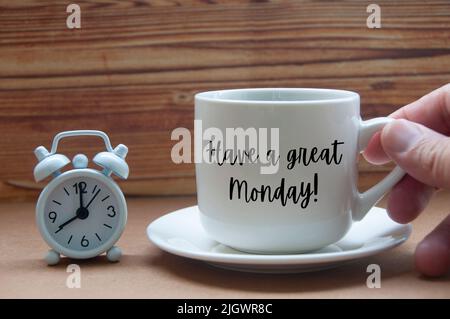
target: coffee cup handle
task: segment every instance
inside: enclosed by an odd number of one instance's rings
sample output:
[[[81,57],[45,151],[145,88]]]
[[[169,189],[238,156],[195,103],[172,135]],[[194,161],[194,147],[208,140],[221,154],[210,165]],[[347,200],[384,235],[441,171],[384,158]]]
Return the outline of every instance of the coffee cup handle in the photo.
[[[352,215],[353,221],[360,221],[368,212],[383,196],[389,190],[402,179],[405,173],[399,166],[396,166],[385,178],[368,190],[362,193],[356,192],[356,197]],[[392,118],[382,117],[360,122],[358,144],[358,149],[360,153],[366,148],[371,138],[375,133],[383,128],[387,124],[393,120]]]

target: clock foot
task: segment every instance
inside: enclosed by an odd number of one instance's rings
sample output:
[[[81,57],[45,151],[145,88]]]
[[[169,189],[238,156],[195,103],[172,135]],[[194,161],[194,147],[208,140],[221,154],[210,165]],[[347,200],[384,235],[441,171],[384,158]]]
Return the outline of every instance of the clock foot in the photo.
[[[49,250],[46,256],[45,257],[45,261],[46,261],[48,265],[55,265],[59,263],[60,259],[60,257],[59,253],[53,250]]]
[[[114,246],[108,250],[106,254],[107,258],[110,262],[115,262],[119,261],[122,255],[121,249],[119,247],[115,246]]]

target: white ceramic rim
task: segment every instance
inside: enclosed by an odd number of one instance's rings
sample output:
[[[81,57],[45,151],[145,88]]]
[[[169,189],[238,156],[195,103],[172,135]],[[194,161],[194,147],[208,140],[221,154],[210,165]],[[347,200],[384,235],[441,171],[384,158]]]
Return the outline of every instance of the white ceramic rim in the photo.
[[[300,265],[304,264],[337,262],[361,258],[373,255],[400,245],[408,239],[413,227],[409,224],[405,225],[404,231],[396,236],[392,241],[383,245],[376,245],[343,252],[318,253],[314,254],[300,254],[278,255],[259,255],[255,254],[235,255],[211,252],[201,252],[185,251],[176,248],[165,241],[154,235],[153,229],[158,221],[168,215],[184,213],[183,211],[194,209],[198,210],[196,205],[180,209],[165,215],[158,218],[148,225],[147,230],[147,236],[157,247],[172,254],[180,256],[203,261],[231,264],[245,264],[249,265],[253,264],[264,265]]]
[[[241,89],[218,90],[202,92],[195,94],[195,102],[201,101],[208,102],[212,104],[216,103],[256,105],[317,105],[343,103],[354,101],[355,99],[359,100],[360,97],[358,93],[352,91],[336,89],[312,88],[245,88]],[[247,93],[274,92],[297,92],[300,94],[309,94],[311,93],[316,94],[329,95],[330,97],[319,98],[315,99],[283,100],[269,100],[247,99],[239,99],[221,98],[220,95],[224,95],[232,93]],[[336,97],[336,95],[340,95],[340,97]]]

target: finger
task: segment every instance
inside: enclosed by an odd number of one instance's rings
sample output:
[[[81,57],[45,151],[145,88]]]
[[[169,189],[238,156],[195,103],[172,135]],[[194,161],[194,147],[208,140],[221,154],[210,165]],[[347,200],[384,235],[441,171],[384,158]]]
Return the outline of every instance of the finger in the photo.
[[[450,131],[450,83],[435,90],[416,101],[401,108],[392,114],[391,117],[398,119],[404,119],[421,124],[433,130],[442,134],[448,134]]]
[[[363,155],[367,161],[375,165],[381,165],[385,164],[390,161],[390,159],[387,154],[386,154],[382,148],[380,139],[381,137],[381,132],[376,132],[369,142],[366,148],[363,153]]]
[[[434,193],[434,188],[424,184],[408,175],[404,175],[406,176],[398,183],[395,186],[391,191],[388,198],[387,210],[391,218],[396,222],[404,224],[414,220],[423,210]]]
[[[431,276],[433,277],[445,275],[450,270],[450,215],[448,215],[441,224],[440,224],[417,246],[415,254],[415,263],[418,271],[427,276]]]
[[[391,159],[393,160],[411,176],[417,180],[434,187],[443,188],[450,188],[450,138],[433,131],[426,127],[406,120],[401,119],[389,123],[383,130],[381,136],[381,141],[383,148]]]
[[[396,119],[406,119],[423,125],[442,134],[448,135],[450,132],[450,83],[428,94],[416,101],[401,108],[389,116]],[[363,155],[371,163],[380,165],[389,161],[389,158],[382,148],[379,134],[376,134],[371,140]]]

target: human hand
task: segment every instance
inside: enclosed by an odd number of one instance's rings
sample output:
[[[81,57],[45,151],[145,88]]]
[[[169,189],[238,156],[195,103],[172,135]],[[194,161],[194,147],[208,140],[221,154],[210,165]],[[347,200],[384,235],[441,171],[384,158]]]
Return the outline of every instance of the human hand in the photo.
[[[388,212],[391,218],[400,223],[408,223],[417,217],[426,206],[435,190],[439,188],[450,189],[450,84],[448,84],[399,109],[391,115],[392,118],[399,119],[386,125],[382,131],[374,135],[364,153],[364,157],[373,164],[384,164],[391,159],[408,173],[391,191],[388,200]],[[450,270],[450,213],[437,227],[420,242],[416,249],[415,256],[416,269],[425,275],[430,276],[439,276],[444,275]]]

